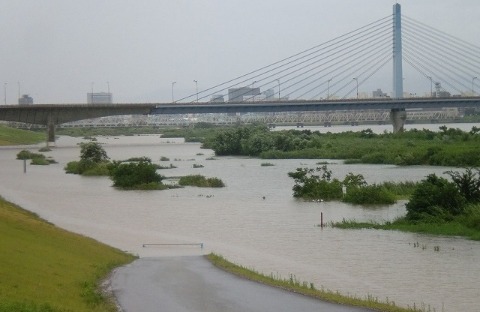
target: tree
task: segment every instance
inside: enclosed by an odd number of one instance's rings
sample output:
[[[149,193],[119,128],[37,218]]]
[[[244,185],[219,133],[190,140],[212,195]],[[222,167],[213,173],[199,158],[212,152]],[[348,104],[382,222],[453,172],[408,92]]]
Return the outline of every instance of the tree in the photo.
[[[81,148],[80,157],[82,161],[97,163],[103,162],[108,160],[109,158],[106,152],[100,144],[96,142],[89,142],[87,143],[81,143],[80,146]]]
[[[81,143],[80,145],[81,149],[80,154],[80,161],[74,161],[67,163],[65,169],[67,173],[79,174],[84,175],[96,175],[96,176],[109,174],[107,167],[109,158],[105,151],[99,143],[95,142],[90,142],[86,143]]]
[[[473,172],[474,168],[466,168],[464,173],[454,171],[450,171],[444,172],[449,175],[459,191],[465,198],[469,203],[480,203],[480,170],[475,168],[476,172]]]
[[[297,168],[295,172],[288,172],[289,177],[294,178],[295,184],[292,189],[294,192],[293,196],[303,198],[328,200],[341,199],[343,195],[342,188],[342,184],[339,180],[335,179],[332,180],[332,173],[325,164],[324,166],[313,169],[301,168]]]
[[[350,172],[345,177],[343,181],[343,183],[347,188],[354,187],[362,187],[367,185],[363,175],[361,174],[354,175],[354,174]]]

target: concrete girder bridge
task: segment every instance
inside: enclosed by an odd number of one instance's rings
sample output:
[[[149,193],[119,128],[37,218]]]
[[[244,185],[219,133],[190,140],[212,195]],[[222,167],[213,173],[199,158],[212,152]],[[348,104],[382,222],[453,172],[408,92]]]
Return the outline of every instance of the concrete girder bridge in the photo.
[[[394,133],[403,131],[408,109],[480,108],[480,99],[475,91],[476,73],[480,73],[480,48],[407,17],[402,18],[400,4],[394,4],[393,14],[341,36],[261,68],[170,103],[133,104],[43,104],[11,106],[0,106],[0,120],[42,125],[47,127],[49,143],[54,144],[56,126],[68,122],[108,116],[147,114],[227,114],[231,115],[250,113],[314,113],[330,111],[346,111],[383,109],[389,111]],[[391,97],[379,90],[372,98],[361,96],[358,88],[389,64],[393,64],[393,80]],[[430,84],[430,93],[423,97],[412,94],[404,98],[403,82],[404,78],[403,60]]]
[[[106,116],[121,115],[135,115],[139,114],[144,115],[149,114],[155,106],[154,104],[75,104],[71,105],[39,104],[34,105],[4,106],[0,106],[0,120],[26,123],[46,126],[47,130],[47,144],[54,145],[55,139],[55,126],[74,121],[94,118]]]

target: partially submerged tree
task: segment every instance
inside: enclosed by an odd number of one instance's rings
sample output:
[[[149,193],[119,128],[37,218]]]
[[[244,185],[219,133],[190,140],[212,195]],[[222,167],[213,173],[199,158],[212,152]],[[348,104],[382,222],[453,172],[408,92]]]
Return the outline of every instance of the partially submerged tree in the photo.
[[[81,150],[80,153],[80,157],[82,161],[86,161],[96,163],[105,162],[103,161],[108,161],[109,157],[108,157],[106,152],[100,144],[96,142],[90,142],[86,143],[80,143]]]
[[[450,171],[444,172],[449,175],[452,180],[455,184],[460,193],[464,196],[467,202],[472,203],[476,203],[480,202],[480,169],[476,168],[466,168],[464,172],[462,173],[454,171]]]
[[[301,168],[297,168],[295,172],[289,172],[288,176],[294,179],[295,183],[293,187],[294,197],[298,197],[310,199],[317,199],[328,200],[341,199],[343,195],[342,190],[342,183],[337,179],[332,179],[332,173],[325,164],[324,166],[313,169]]]
[[[109,163],[109,158],[106,152],[100,144],[96,142],[90,142],[86,143],[81,143],[80,146],[81,147],[80,154],[80,161],[74,161],[67,163],[65,169],[67,173],[79,174],[84,175],[99,175],[101,176],[108,175],[108,171],[107,166]]]

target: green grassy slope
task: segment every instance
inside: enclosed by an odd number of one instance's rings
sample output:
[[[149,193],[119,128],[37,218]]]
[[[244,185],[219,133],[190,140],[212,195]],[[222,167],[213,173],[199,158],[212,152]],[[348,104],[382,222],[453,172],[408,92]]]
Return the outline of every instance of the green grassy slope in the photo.
[[[104,277],[116,266],[130,262],[134,257],[86,237],[68,232],[52,225],[0,198],[0,311],[112,311],[114,307],[97,292],[98,281]]]
[[[45,141],[46,137],[46,134],[39,132],[35,132],[27,130],[17,129],[4,126],[0,124],[0,146],[9,145],[14,145],[33,144]]]

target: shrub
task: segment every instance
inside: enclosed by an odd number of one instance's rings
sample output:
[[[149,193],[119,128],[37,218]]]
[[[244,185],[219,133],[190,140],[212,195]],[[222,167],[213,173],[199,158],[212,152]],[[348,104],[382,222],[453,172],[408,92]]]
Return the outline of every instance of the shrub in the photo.
[[[155,165],[156,169],[162,170],[163,169],[169,169],[178,168],[172,164],[171,164],[168,166]]]
[[[36,157],[31,159],[31,165],[49,165],[50,163],[50,161],[44,157]]]
[[[72,162],[68,162],[64,169],[65,170],[67,174],[80,174],[79,167],[79,161],[70,161]]]
[[[55,159],[50,158],[46,158],[46,156],[42,154],[36,153],[31,152],[27,150],[21,150],[17,155],[17,159],[25,160],[27,159],[31,159],[31,164],[34,165],[48,165],[52,163],[56,163]]]
[[[208,187],[223,187],[225,186],[222,180],[221,180],[217,178],[207,178],[201,175],[189,175],[187,176],[181,177],[178,183],[179,185],[186,186]]]
[[[436,218],[444,220],[448,220],[453,216],[461,214],[464,210],[466,200],[457,189],[454,183],[450,182],[444,178],[438,177],[434,174],[426,176],[426,179],[422,180],[415,190],[409,202],[406,204],[407,214],[406,218],[409,220],[418,220]]]
[[[82,175],[87,176],[107,176],[110,174],[109,167],[110,162],[103,162],[95,164],[87,169],[86,167],[82,173]]]
[[[41,148],[40,147],[39,152],[48,152],[52,150],[47,146]]]
[[[42,158],[46,158],[45,157],[43,154],[35,153],[31,152],[27,150],[23,150],[18,153],[17,154],[17,159],[23,160],[26,159]]]
[[[144,184],[155,183],[160,184],[163,178],[163,177],[156,173],[156,169],[154,165],[149,162],[142,161],[138,162],[125,163],[115,162],[109,165],[108,167],[110,171],[110,176],[114,183],[114,186],[124,188],[134,188]]]
[[[148,157],[143,156],[141,157],[132,157],[126,160],[125,162],[131,162],[138,161],[136,162],[140,161],[151,162],[151,159]]]

